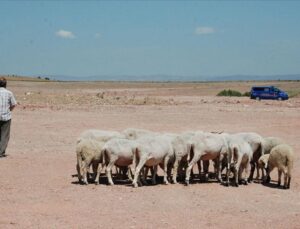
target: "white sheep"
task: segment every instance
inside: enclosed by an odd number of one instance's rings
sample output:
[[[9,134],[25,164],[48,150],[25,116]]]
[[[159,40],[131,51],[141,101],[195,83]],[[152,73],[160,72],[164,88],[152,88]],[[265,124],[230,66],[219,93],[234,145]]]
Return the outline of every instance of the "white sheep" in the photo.
[[[242,133],[237,133],[232,135],[240,137],[249,144],[253,152],[253,156],[251,162],[251,171],[248,180],[250,183],[253,179],[253,177],[255,169],[257,166],[258,159],[264,154],[263,141],[263,136],[262,138],[259,134],[251,132],[246,132]],[[257,173],[257,178],[259,177],[259,173]]]
[[[134,154],[137,149],[138,144],[135,141],[126,139],[122,139],[114,138],[105,143],[103,147],[103,153],[105,156],[105,162],[107,165],[106,169],[106,173],[108,178],[108,181],[110,185],[114,185],[113,180],[112,182],[111,172],[112,168],[114,165],[125,168],[129,168],[127,167],[132,164]],[[130,173],[132,171],[129,171],[129,175]]]
[[[205,133],[200,131],[201,132],[196,132],[194,136],[190,139],[189,144],[191,144],[191,152],[193,152],[193,157],[189,163],[189,164],[186,170],[186,175],[185,182],[188,186],[189,182],[190,174],[193,167],[200,159],[205,161],[208,160],[215,160],[218,162],[217,169],[217,177],[220,182],[221,180],[221,172],[220,166],[221,168],[221,162],[228,151],[228,147],[226,139],[224,135],[224,134]],[[205,168],[205,173],[209,172]]]
[[[283,140],[277,137],[266,137],[264,138],[263,139],[263,150],[265,155],[269,154],[272,149],[273,148],[278,145],[281,144],[285,143],[284,142]],[[260,180],[260,176],[259,171],[260,169],[263,173],[264,172],[263,165],[264,161],[262,161],[263,159],[264,160],[269,157],[265,157],[261,156],[260,158],[262,159],[260,162],[261,163],[259,166],[259,161],[258,160],[257,167],[257,175],[256,179],[259,181]],[[262,174],[262,179],[264,176],[264,174]]]
[[[152,175],[152,184],[156,184],[156,178],[157,168],[160,163],[163,163],[164,177],[164,183],[168,185],[167,174],[167,166],[170,158],[174,155],[172,146],[169,138],[165,136],[147,136],[139,138],[135,141],[139,144],[138,149],[134,155],[133,163],[135,168],[136,165],[134,176],[133,186],[138,188],[138,182],[141,169],[145,166],[154,167],[154,172]]]
[[[293,166],[294,158],[294,154],[293,150],[289,145],[285,144],[281,144],[276,146],[271,150],[268,162],[267,173],[266,183],[270,183],[270,174],[274,168],[278,167],[278,186],[282,185],[281,184],[281,176],[283,172],[284,174],[284,188],[289,189],[290,187],[291,177],[291,173]]]
[[[240,182],[241,184],[244,180],[244,184],[248,185],[247,177],[248,179],[248,174],[250,167],[250,161],[252,160],[253,152],[251,147],[249,143],[247,142],[242,138],[236,135],[230,135],[232,136],[227,136],[228,146],[229,151],[228,152],[228,157],[227,176],[227,180],[225,184],[229,186],[229,174],[231,170],[232,169],[233,169],[234,175],[234,183],[237,188]],[[242,179],[242,175],[245,170],[245,173],[246,179]]]
[[[104,145],[104,143],[91,139],[82,139],[76,144],[77,166],[78,178],[80,182],[83,182],[84,184],[88,184],[87,176],[90,165],[93,164],[94,170],[94,171],[97,170],[96,181],[100,180],[99,179],[100,174],[102,167],[101,167],[103,160],[102,148]]]
[[[77,142],[79,142],[83,139],[91,139],[96,140],[100,142],[104,143],[113,138],[124,138],[124,135],[123,135],[116,131],[111,131],[92,129],[88,129],[81,133],[77,140]],[[94,175],[95,177],[96,173],[95,168],[93,168]],[[97,163],[93,166],[96,167],[97,167]],[[76,165],[78,171],[78,165]]]

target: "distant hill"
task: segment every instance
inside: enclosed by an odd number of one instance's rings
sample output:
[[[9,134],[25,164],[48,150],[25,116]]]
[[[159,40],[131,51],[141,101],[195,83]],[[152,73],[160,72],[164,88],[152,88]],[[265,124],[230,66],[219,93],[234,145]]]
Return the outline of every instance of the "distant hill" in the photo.
[[[88,76],[79,76],[57,75],[48,75],[37,77],[24,76],[12,75],[0,75],[1,76],[5,76],[8,80],[29,81],[54,81],[58,80],[59,81],[133,81],[166,82],[170,81],[189,82],[223,81],[267,81],[280,80],[284,81],[289,80],[300,80],[300,74],[273,75],[240,75],[218,76],[182,76],[160,75],[136,76],[123,75],[115,76],[102,75]]]
[[[198,81],[259,81],[282,80],[300,80],[300,74],[287,74],[285,75],[241,75],[219,76],[182,76],[160,75],[136,76],[123,75],[115,76],[100,75],[98,76],[77,76],[55,75],[49,75],[48,77],[51,79],[63,81],[180,81],[184,82],[185,81],[189,82]]]

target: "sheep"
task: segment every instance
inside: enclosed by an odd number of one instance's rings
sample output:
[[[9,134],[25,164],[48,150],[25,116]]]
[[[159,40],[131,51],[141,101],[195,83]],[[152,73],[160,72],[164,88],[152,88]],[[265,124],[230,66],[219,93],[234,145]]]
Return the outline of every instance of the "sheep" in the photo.
[[[116,131],[111,131],[92,129],[88,129],[81,133],[77,140],[77,143],[81,141],[83,139],[91,139],[96,140],[100,142],[104,143],[113,138],[124,138],[124,135],[123,135]],[[97,162],[96,164],[91,164],[94,166],[92,167],[97,167],[98,167]],[[93,168],[94,176],[96,173],[95,168],[94,168]],[[78,172],[79,167],[78,163],[76,166]]]
[[[273,147],[274,147],[280,144],[282,144],[285,142],[281,139],[276,137],[264,137],[263,140],[262,144],[263,146],[263,150],[264,154],[269,154]],[[260,176],[259,171],[261,168],[262,172],[264,172],[263,168],[260,167],[257,162],[257,173],[256,180],[260,181]],[[264,175],[264,173],[262,176],[263,179]],[[262,164],[262,161],[261,162]]]
[[[178,135],[174,135],[172,139],[171,140],[171,144],[173,149],[174,155],[171,159],[174,162],[173,167],[173,174],[172,179],[174,184],[178,183],[177,182],[177,178],[178,170],[180,171],[182,168],[180,165],[181,162],[181,166],[184,162],[186,164],[189,160],[189,154],[191,146],[188,142],[192,136],[193,135],[191,135],[187,133],[185,133]]]
[[[221,165],[220,161],[222,161],[224,157],[227,153],[228,151],[228,147],[226,139],[224,134],[220,134],[206,133],[199,131],[201,132],[198,132],[191,138],[189,142],[191,145],[190,152],[193,152],[193,157],[189,163],[186,171],[186,175],[185,182],[187,186],[189,183],[190,174],[194,164],[198,162],[200,159],[203,160],[215,160],[218,162],[217,169],[217,177],[220,182],[221,180],[221,176],[220,169]],[[207,172],[206,170],[205,173]]]
[[[250,144],[240,137],[235,135],[231,135],[233,136],[227,136],[228,146],[229,151],[228,152],[227,178],[225,185],[229,186],[229,174],[231,170],[232,169],[233,169],[234,175],[234,184],[237,188],[240,182],[241,184],[243,180],[246,186],[248,183],[247,179],[242,179],[242,174],[245,169],[246,176],[247,178],[250,165],[250,161],[252,160],[253,154],[252,148],[251,148]]]
[[[281,144],[276,146],[271,150],[268,162],[267,171],[267,177],[265,181],[267,183],[271,182],[270,181],[270,174],[275,167],[279,168],[278,169],[278,182],[277,186],[280,187],[281,183],[281,176],[283,172],[284,174],[284,186],[282,186],[286,189],[290,188],[291,177],[291,173],[293,166],[294,158],[294,154],[293,150],[289,145],[285,144]]]
[[[129,168],[127,167],[132,164],[133,156],[138,146],[136,142],[132,140],[124,139],[120,139],[114,138],[105,143],[103,147],[103,152],[105,156],[105,162],[107,165],[106,169],[106,173],[108,178],[108,181],[110,185],[114,185],[111,175],[111,170],[114,165],[125,168]],[[130,173],[132,171],[129,171],[129,175]]]
[[[78,142],[77,143],[76,147],[77,163],[77,169],[79,182],[83,182],[84,184],[88,184],[87,177],[88,170],[90,165],[93,164],[94,169],[97,171],[96,178],[96,180],[99,180],[100,173],[102,168],[101,165],[103,161],[102,147],[104,146],[104,143],[91,139],[82,139]]]
[[[255,169],[257,166],[258,159],[264,154],[263,141],[263,136],[262,138],[259,134],[251,132],[246,132],[242,133],[237,133],[232,135],[240,137],[245,140],[249,144],[252,149],[253,153],[253,156],[251,162],[251,171],[248,180],[250,183],[253,179],[253,177]],[[259,177],[259,173],[258,172],[257,177]]]
[[[257,169],[259,170],[260,168],[262,172],[262,181],[265,178],[264,171],[267,169],[269,157],[271,155],[267,154],[265,154],[261,156],[258,161],[258,165]]]
[[[167,167],[170,157],[174,156],[173,149],[169,138],[165,136],[147,136],[139,138],[136,140],[139,145],[135,153],[133,158],[133,162],[134,166],[136,166],[135,170],[133,183],[132,183],[134,187],[138,187],[139,174],[144,165],[154,167],[154,172],[152,178],[152,184],[156,184],[156,180],[157,166],[161,163],[163,163],[164,177],[164,183],[168,185],[167,174]]]

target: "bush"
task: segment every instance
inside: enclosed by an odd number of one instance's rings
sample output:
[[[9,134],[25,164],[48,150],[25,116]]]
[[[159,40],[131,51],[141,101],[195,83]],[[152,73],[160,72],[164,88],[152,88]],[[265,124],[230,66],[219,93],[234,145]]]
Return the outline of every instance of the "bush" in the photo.
[[[250,97],[250,92],[245,92],[243,95],[243,96],[248,97]]]
[[[234,96],[239,97],[243,95],[238,91],[232,90],[231,89],[227,90],[226,90],[225,89],[223,90],[216,95],[219,96]]]

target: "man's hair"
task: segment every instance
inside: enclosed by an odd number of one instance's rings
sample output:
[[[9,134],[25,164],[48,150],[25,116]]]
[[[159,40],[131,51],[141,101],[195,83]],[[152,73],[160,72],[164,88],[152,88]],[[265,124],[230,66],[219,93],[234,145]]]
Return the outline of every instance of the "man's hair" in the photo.
[[[2,87],[6,88],[6,86],[7,82],[5,77],[0,77],[0,87]]]

